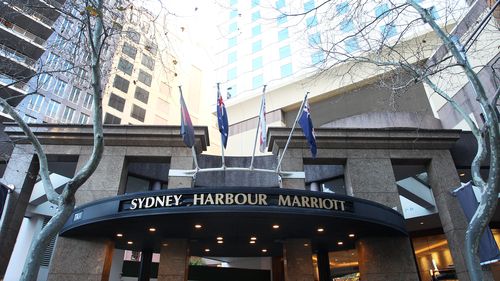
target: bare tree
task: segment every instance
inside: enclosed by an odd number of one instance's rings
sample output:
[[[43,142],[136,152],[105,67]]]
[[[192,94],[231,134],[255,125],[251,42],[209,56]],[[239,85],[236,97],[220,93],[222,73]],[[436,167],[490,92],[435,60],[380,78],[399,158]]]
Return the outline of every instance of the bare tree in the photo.
[[[356,77],[364,66],[373,71],[369,75],[376,76],[408,77],[401,74],[410,74],[411,79],[392,85],[394,91],[403,89],[421,82],[451,105],[468,125],[477,142],[478,150],[471,164],[472,183],[482,190],[481,201],[466,231],[466,264],[472,281],[482,280],[482,273],[478,255],[478,246],[481,235],[493,216],[498,200],[500,176],[499,164],[500,136],[498,102],[500,91],[498,84],[495,91],[487,91],[477,73],[479,69],[491,66],[481,65],[472,65],[469,59],[470,52],[482,51],[475,41],[481,32],[490,21],[490,28],[498,33],[498,22],[490,20],[492,12],[484,0],[479,0],[470,6],[466,2],[432,3],[437,6],[422,6],[422,1],[414,0],[381,2],[377,1],[348,1],[327,0],[319,2],[314,6],[295,7],[287,11],[281,10],[282,15],[292,19],[290,25],[306,19],[308,27],[317,29],[321,35],[321,40],[309,40],[317,55],[317,67],[321,70],[319,75],[327,75],[336,79],[347,79]],[[484,122],[474,122],[467,111],[453,98],[453,91],[449,89],[449,79],[462,74],[474,90],[475,97],[484,117]],[[498,36],[491,38],[483,38],[483,44],[490,44],[498,53]],[[480,173],[481,166],[488,158],[489,154],[489,170],[485,176]],[[499,82],[498,72],[493,71],[495,81]]]

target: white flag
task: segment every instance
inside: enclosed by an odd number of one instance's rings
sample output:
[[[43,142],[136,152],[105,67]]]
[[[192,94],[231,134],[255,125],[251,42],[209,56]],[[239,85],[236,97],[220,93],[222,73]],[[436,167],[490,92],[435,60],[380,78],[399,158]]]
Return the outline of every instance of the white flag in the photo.
[[[261,105],[261,109],[259,115],[259,121],[260,119],[259,125],[260,131],[259,142],[260,146],[259,148],[260,152],[265,152],[265,151],[267,144],[267,133],[266,116],[265,111],[266,113],[265,106],[265,89],[263,92]]]

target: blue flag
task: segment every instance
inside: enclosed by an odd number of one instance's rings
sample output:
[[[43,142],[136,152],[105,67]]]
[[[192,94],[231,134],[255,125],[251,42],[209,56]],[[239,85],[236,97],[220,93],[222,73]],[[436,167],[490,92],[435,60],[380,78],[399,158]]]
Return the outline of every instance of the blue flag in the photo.
[[[500,252],[491,232],[490,228],[487,226],[482,235],[480,240],[479,247],[479,252],[480,260],[481,264],[486,264],[498,261],[500,258]],[[457,197],[467,219],[469,223],[479,205],[476,199],[473,189],[472,184],[469,182],[457,189],[452,193]]]
[[[221,95],[219,87],[219,83],[217,83],[218,92],[217,95],[217,112],[218,124],[219,130],[221,134],[221,138],[223,147],[226,148],[227,144],[228,136],[228,128],[229,130],[227,113],[223,99]]]
[[[180,132],[183,139],[183,141],[186,145],[187,146],[191,148],[194,145],[195,141],[194,129],[190,116],[183,98],[181,87],[179,85],[180,95],[181,117],[181,128]]]
[[[298,121],[301,127],[305,137],[309,145],[312,155],[313,158],[315,158],[317,153],[316,139],[315,137],[314,130],[312,122],[310,115],[310,111],[308,102],[306,100],[300,117]]]

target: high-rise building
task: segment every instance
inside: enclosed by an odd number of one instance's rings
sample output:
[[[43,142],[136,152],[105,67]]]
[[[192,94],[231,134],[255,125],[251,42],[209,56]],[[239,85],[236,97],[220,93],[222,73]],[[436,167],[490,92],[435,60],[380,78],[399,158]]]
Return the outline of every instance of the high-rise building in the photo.
[[[60,15],[54,7],[61,7],[64,1],[55,1],[33,1],[33,3],[18,1],[3,1],[0,6],[0,97],[5,98],[24,95],[29,92],[28,81],[37,71],[37,60],[45,53],[47,46],[47,42],[53,31],[52,27]],[[17,105],[23,98],[8,99],[11,105]]]

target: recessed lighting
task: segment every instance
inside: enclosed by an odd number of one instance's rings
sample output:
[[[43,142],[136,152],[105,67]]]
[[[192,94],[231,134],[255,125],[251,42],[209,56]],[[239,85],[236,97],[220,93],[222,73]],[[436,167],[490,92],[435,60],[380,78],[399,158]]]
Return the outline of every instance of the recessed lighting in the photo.
[[[262,249],[262,252],[265,253],[267,252],[267,249]]]
[[[420,222],[420,225],[423,225],[424,223],[425,222]]]
[[[257,243],[255,242],[257,241],[252,240],[248,243],[253,244]]]
[[[257,237],[251,237],[250,240],[255,241],[257,240]]]
[[[318,227],[317,232],[324,232],[324,228],[319,228]]]
[[[222,239],[224,238],[220,236],[216,238],[218,241],[224,240]]]
[[[150,228],[149,229],[150,232],[155,232],[156,230],[157,229],[152,227]]]
[[[460,173],[459,176],[461,177],[465,176],[465,173]]]
[[[168,243],[164,243],[161,245],[165,246],[168,246]]]
[[[193,226],[197,229],[201,229],[202,227],[202,225],[200,224],[196,224]]]
[[[351,238],[355,237],[355,234],[352,233],[347,236]]]
[[[219,244],[223,244],[224,243],[223,240],[220,240],[216,242]]]
[[[309,245],[310,244],[306,243],[305,242],[304,247],[308,247]]]
[[[343,245],[343,242],[342,241],[338,241],[337,244],[339,245]]]
[[[121,233],[117,233],[116,236],[119,237],[123,237],[123,234]]]
[[[207,248],[203,251],[207,252],[210,252],[210,249]]]
[[[127,244],[132,245],[133,243],[133,241],[128,241]]]
[[[280,227],[280,226],[276,224],[271,227],[274,229],[279,229]]]

